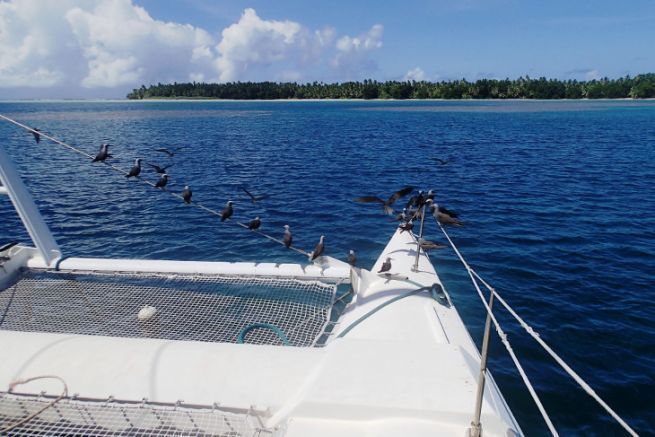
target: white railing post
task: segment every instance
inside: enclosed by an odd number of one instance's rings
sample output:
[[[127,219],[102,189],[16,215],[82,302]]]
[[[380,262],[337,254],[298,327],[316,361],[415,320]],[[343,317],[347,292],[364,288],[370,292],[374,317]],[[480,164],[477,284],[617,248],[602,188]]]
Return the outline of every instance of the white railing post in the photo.
[[[494,299],[494,293],[492,290],[491,292],[488,305],[489,309],[486,320],[481,353],[480,370],[478,382],[475,408],[474,415],[469,432],[469,437],[480,437],[482,433],[481,425],[480,421],[483,397],[484,393],[486,374],[490,334],[491,320],[491,315]]]
[[[418,271],[418,267],[420,254],[420,243],[423,237],[424,230],[425,208],[425,203],[422,207],[421,212],[421,217],[419,235],[417,242],[415,262],[414,264],[413,271]]]
[[[0,181],[2,185],[1,193],[8,195],[33,242],[46,264],[49,265],[61,257],[61,252],[55,240],[37,208],[32,198],[17,172],[14,168],[10,158],[0,145]]]

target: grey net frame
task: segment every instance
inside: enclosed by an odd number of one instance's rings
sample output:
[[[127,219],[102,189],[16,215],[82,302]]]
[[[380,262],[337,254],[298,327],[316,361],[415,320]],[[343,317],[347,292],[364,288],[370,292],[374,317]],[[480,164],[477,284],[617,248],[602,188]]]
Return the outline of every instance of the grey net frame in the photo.
[[[146,402],[131,402],[108,400],[66,398],[56,401],[52,397],[16,394],[3,392],[0,396],[0,430],[19,425],[2,435],[15,436],[34,436],[38,435],[61,436],[90,436],[95,437],[112,435],[131,436],[176,436],[257,437],[272,436],[280,433],[264,427],[259,415],[253,411],[231,411],[215,406],[190,406],[179,404],[158,404]],[[48,407],[33,418],[24,420],[45,407]]]
[[[23,270],[11,283],[0,288],[0,330],[59,333],[235,343],[241,338],[243,343],[309,347],[323,344],[336,318],[332,310],[335,305],[338,283],[328,283],[320,281],[295,278],[119,272],[35,270]],[[138,320],[137,313],[148,304],[157,310],[151,319],[144,321]]]

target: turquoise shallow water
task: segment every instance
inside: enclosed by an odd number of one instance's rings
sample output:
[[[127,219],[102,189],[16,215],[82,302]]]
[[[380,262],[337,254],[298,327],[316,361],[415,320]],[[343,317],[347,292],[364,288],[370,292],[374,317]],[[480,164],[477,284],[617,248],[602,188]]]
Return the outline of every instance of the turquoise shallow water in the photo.
[[[136,156],[160,163],[172,162],[170,189],[181,190],[185,183],[192,186],[195,199],[219,210],[229,198],[235,201],[235,217],[246,220],[260,214],[264,230],[280,236],[283,224],[290,223],[298,246],[311,249],[322,233],[326,236],[326,253],[341,258],[353,247],[363,266],[370,267],[394,230],[394,225],[373,206],[352,203],[354,196],[389,193],[407,184],[436,189],[438,201],[459,211],[468,226],[450,232],[467,259],[588,382],[644,436],[655,428],[655,294],[655,102],[530,102],[0,102],[0,113],[13,117],[95,154],[101,141],[116,144],[114,163],[128,170]],[[303,258],[144,186],[45,141],[36,146],[31,135],[5,122],[0,123],[0,140],[14,160],[66,255],[204,260],[285,260],[302,263]],[[498,312],[513,345],[562,435],[622,435],[621,431],[582,390],[578,389],[503,312]],[[527,435],[543,435],[546,429],[497,337],[492,342],[491,370]],[[474,339],[479,342],[484,321],[483,308],[452,251],[435,252],[432,258]],[[12,239],[29,241],[7,199],[0,199],[0,242]],[[238,189],[240,183],[272,197],[253,207]],[[151,150],[161,146],[187,148],[171,159]],[[437,166],[429,157],[451,158],[449,165]],[[440,239],[431,223],[426,229],[430,238]]]

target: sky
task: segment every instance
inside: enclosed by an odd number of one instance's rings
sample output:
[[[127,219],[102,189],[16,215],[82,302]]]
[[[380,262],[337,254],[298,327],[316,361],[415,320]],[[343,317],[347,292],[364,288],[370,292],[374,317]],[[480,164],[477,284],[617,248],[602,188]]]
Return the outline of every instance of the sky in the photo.
[[[549,0],[420,0],[386,1],[234,0],[0,0],[0,99],[65,98],[123,98],[132,88],[162,82],[294,81],[397,80],[439,80],[519,77],[524,76],[584,80],[655,72],[655,0]]]

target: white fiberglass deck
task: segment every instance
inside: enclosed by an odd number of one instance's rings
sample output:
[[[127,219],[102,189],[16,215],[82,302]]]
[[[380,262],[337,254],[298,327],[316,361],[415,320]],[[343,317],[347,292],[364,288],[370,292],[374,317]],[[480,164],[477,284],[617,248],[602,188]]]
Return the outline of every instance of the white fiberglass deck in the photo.
[[[415,254],[412,235],[397,232],[371,271],[375,273],[386,256],[392,257],[392,275],[388,277],[357,269],[353,282],[357,295],[337,324],[327,345],[322,348],[293,347],[180,340],[161,338],[134,338],[74,333],[50,333],[0,330],[0,349],[10,352],[10,359],[0,361],[0,388],[9,386],[12,381],[37,375],[54,374],[67,381],[69,392],[84,398],[125,402],[162,403],[171,406],[177,402],[208,407],[215,405],[230,412],[257,417],[261,422],[256,432],[274,432],[289,436],[368,435],[374,436],[417,435],[464,435],[472,417],[479,364],[479,356],[455,309],[445,295],[436,299],[427,291],[418,292],[379,309],[380,304],[418,288],[429,288],[440,281],[426,256],[421,254],[418,273],[411,270]],[[492,380],[487,384],[482,420],[485,435],[505,435],[520,431]],[[62,389],[57,381],[45,379],[18,387],[15,391],[36,394],[44,390],[51,396],[57,396]]]

